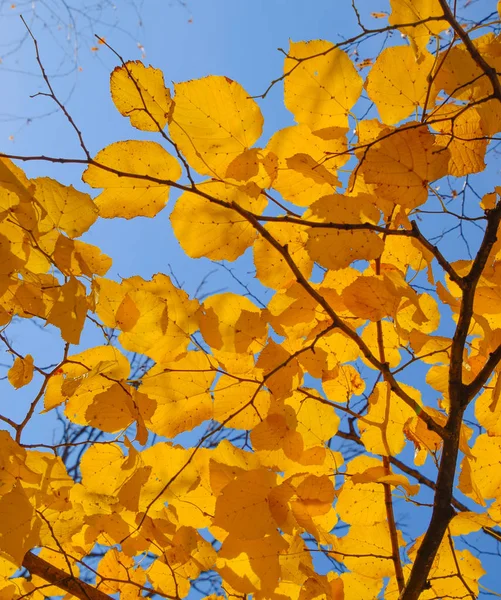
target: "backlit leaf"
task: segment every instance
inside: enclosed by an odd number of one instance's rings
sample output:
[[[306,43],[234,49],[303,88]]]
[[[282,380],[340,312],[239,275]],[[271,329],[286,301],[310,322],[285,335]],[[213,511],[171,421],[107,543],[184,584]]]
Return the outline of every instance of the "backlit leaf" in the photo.
[[[129,140],[131,141],[116,142],[100,151],[83,175],[84,182],[95,188],[105,188],[95,200],[100,216],[105,218],[120,217],[128,219],[139,216],[152,217],[164,208],[168,198],[171,182],[177,181],[181,175],[181,168],[176,160],[156,142]]]
[[[110,82],[111,97],[116,107],[122,115],[130,118],[131,125],[145,131],[157,131],[164,128],[167,122],[172,103],[169,90],[165,87],[163,75],[161,71],[152,67],[146,67],[139,61],[129,61],[121,66],[115,68],[111,75]]]

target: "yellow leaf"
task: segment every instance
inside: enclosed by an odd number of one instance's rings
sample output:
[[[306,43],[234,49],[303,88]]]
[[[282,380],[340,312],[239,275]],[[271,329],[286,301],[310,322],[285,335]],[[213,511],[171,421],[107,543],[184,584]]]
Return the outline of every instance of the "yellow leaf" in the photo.
[[[435,138],[427,128],[411,122],[394,131],[372,146],[364,153],[358,174],[362,175],[366,183],[375,184],[377,193],[384,196],[407,209],[412,209],[426,202],[428,195],[428,184],[446,175],[448,171],[450,152],[434,145]]]
[[[337,177],[337,169],[346,163],[349,158],[346,152],[347,147],[346,128],[334,128],[318,131],[313,134],[306,125],[301,124],[280,130],[273,135],[267,145],[266,149],[271,155],[276,156],[278,169],[272,186],[287,200],[301,206],[308,206],[320,197],[332,194],[340,183]]]
[[[156,409],[149,421],[148,426],[151,431],[160,435],[171,438],[184,431],[189,431],[204,421],[212,417],[212,401],[210,390],[216,374],[216,368],[212,366],[212,361],[202,352],[190,351],[183,357],[172,363],[164,363],[154,366],[142,379],[140,391],[156,401]]]
[[[392,125],[412,115],[416,117],[419,109],[425,107],[425,102],[428,110],[434,107],[436,92],[431,76],[435,61],[431,54],[425,51],[421,55],[418,63],[415,54],[410,46],[394,46],[385,49],[380,53],[366,80],[366,89],[369,96],[375,103],[383,122]]]
[[[262,284],[277,290],[283,288],[296,279],[294,274],[281,254],[263,237],[259,236],[253,245],[254,261],[256,268],[256,276]],[[305,249],[305,245],[308,238],[303,229],[292,228],[280,223],[270,223],[265,226],[267,230],[280,245],[286,245],[289,254],[305,277],[309,279],[313,266],[313,261]]]
[[[84,275],[91,278],[95,275],[105,275],[111,266],[112,260],[110,257],[102,253],[98,247],[86,243],[79,240],[71,240],[60,234],[57,240],[53,254],[53,258],[61,272],[68,276],[79,276]]]
[[[343,365],[341,364],[333,370],[325,373],[322,379],[322,387],[326,395],[330,401],[339,402],[348,402],[353,394],[358,395],[364,394],[365,386],[365,382],[358,371],[351,364]],[[363,338],[365,342],[367,338]]]
[[[78,344],[80,340],[80,336],[84,325],[88,307],[86,292],[84,285],[74,277],[70,277],[68,281],[59,288],[59,294],[57,299],[51,308],[46,318],[47,322],[58,327],[61,331],[61,335],[64,340],[73,344]]]
[[[296,430],[301,436],[303,440],[305,448],[311,448],[317,446],[321,446],[336,434],[339,426],[340,420],[333,407],[325,404],[314,398],[305,395],[299,392],[295,392],[285,400],[285,406],[293,408],[297,422]]]
[[[362,80],[346,53],[326,41],[316,40],[317,41],[290,43],[289,51],[284,63],[284,73],[291,73],[285,77],[285,105],[294,115],[297,122],[307,124],[312,131],[329,127],[347,127],[350,110],[358,99],[362,90]]]
[[[326,268],[335,270],[347,267],[355,260],[370,260],[378,257],[383,250],[384,242],[378,234],[372,231],[347,228],[312,227],[307,229],[308,239],[306,247],[311,258]],[[379,211],[365,196],[351,197],[339,195],[327,195],[315,202],[304,217],[320,222],[358,225],[364,223],[373,223],[379,221]]]
[[[45,392],[45,410],[49,410],[60,404],[69,397],[75,395],[87,395],[90,403],[94,393],[104,390],[113,385],[113,382],[128,378],[130,369],[129,362],[119,350],[111,346],[98,346],[75,355],[69,356],[67,361],[49,380]]]
[[[389,17],[389,24],[394,25],[420,23],[415,25],[400,28],[401,32],[410,38],[418,51],[418,56],[424,51],[431,35],[437,35],[449,27],[449,23],[444,20],[429,20],[429,17],[439,17],[443,15],[443,11],[438,0],[390,0],[391,9],[391,13]]]
[[[218,422],[232,428],[250,430],[261,422],[268,414],[270,403],[270,397],[268,392],[264,390],[256,383],[236,380],[228,375],[222,375],[217,382],[213,393],[214,403],[214,419]]]
[[[386,456],[395,455],[401,452],[405,445],[405,436],[403,430],[404,424],[416,414],[401,398],[391,391],[388,384],[380,382],[376,384],[373,392],[369,398],[369,407],[367,418],[359,419],[359,428],[361,432],[361,438],[367,450],[373,453]],[[401,388],[419,404],[421,404],[419,391],[404,384],[400,384]]]
[[[481,434],[477,438],[471,450],[474,460],[467,459],[471,468],[471,477],[475,486],[478,490],[484,499],[496,498],[501,484],[501,471],[498,466],[501,460],[501,438],[485,434]]]
[[[184,251],[192,258],[206,257],[215,260],[227,260],[232,261],[239,257],[256,239],[257,233],[252,224],[235,210],[217,204],[195,193],[185,192],[177,201],[171,216],[173,230]],[[267,204],[267,199],[255,185],[237,187],[218,182],[209,181],[197,186],[198,190],[228,204],[235,202],[243,208],[257,214],[261,214]]]
[[[214,524],[241,540],[250,540],[262,538],[276,531],[276,524],[268,505],[268,496],[276,483],[276,475],[263,469],[244,472],[225,486],[217,500],[214,520]]]
[[[16,357],[13,365],[8,372],[8,379],[12,386],[17,389],[30,383],[33,377],[34,367],[33,358],[29,353],[24,357]]]
[[[436,139],[438,145],[448,149],[450,153],[449,168],[449,174],[456,177],[482,172],[486,167],[484,159],[489,140],[483,133],[482,119],[479,111],[474,108],[465,109],[463,105],[445,104],[435,111],[432,117],[438,120],[434,127],[440,134]]]
[[[2,552],[19,567],[21,567],[24,556],[29,550],[38,545],[39,541],[40,520],[37,515],[20,483],[16,483],[16,485],[8,492],[0,496],[0,545]]]
[[[488,96],[492,93],[492,86],[490,81],[464,44],[459,44],[439,54],[440,68],[437,74],[435,83],[438,88],[443,90],[449,95],[460,100],[475,101]],[[490,33],[473,39],[473,44],[486,61],[496,69],[501,69],[500,52],[501,41],[494,34]]]
[[[267,333],[266,313],[264,313],[253,303],[249,299],[230,292],[215,294],[207,299],[203,304],[204,311],[200,318],[200,330],[206,342],[214,349],[230,352],[243,353],[250,349],[256,352],[262,349]]]
[[[79,237],[94,223],[98,216],[98,208],[94,203],[89,195],[81,192],[70,186],[64,186],[52,179],[45,177],[31,180],[36,187],[35,192],[36,199],[47,213],[54,226],[65,233],[71,238]]]
[[[225,77],[211,76],[174,85],[175,92],[173,112],[169,125],[170,134],[187,161],[198,173],[224,179],[227,169],[234,159],[251,147],[261,135],[263,119],[258,105],[237,82]]]
[[[281,399],[289,396],[291,392],[296,389],[302,378],[302,373],[297,358],[293,357],[284,347],[269,339],[259,356],[256,366],[263,370],[266,386],[270,391],[275,399]]]
[[[148,131],[158,131],[164,128],[167,122],[172,103],[169,90],[165,87],[163,75],[161,71],[152,67],[146,67],[139,61],[129,61],[117,68],[111,73],[110,84],[111,97],[117,109],[122,115],[130,118],[131,125],[141,130]]]
[[[377,275],[372,275],[368,276],[361,276],[348,286],[343,292],[342,297],[347,307],[353,315],[373,321],[378,321],[386,317],[394,315],[400,302],[400,296],[399,292],[385,276]]]
[[[171,182],[177,181],[181,176],[181,168],[176,159],[155,142],[130,140],[111,144],[97,154],[93,162],[83,174],[83,181],[94,188],[104,188],[103,192],[95,199],[100,215],[105,218],[121,217],[128,219],[139,216],[153,217],[164,208],[168,198]]]

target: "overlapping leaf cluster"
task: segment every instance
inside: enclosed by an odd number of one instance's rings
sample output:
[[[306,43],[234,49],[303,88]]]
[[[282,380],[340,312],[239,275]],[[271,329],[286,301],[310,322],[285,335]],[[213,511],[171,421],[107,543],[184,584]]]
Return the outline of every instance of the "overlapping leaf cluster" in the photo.
[[[483,171],[490,139],[501,130],[501,40],[494,32],[469,37],[443,0],[392,0],[389,24],[406,35],[407,42],[383,49],[363,79],[346,50],[325,41],[291,43],[284,65],[285,104],[297,124],[276,132],[263,147],[255,147],[264,126],[260,107],[236,81],[218,75],[178,84],[170,92],[160,71],[137,62],[123,63],[111,75],[111,96],[117,108],[139,130],[158,133],[159,141],[125,141],[112,144],[87,161],[83,181],[100,192],[95,198],[47,178],[30,179],[6,157],[0,164],[1,325],[7,328],[13,317],[38,318],[58,329],[66,345],[60,363],[48,373],[35,365],[32,356],[17,354],[8,379],[16,389],[29,384],[35,370],[44,381],[22,424],[3,418],[7,431],[0,431],[0,598],[41,598],[66,593],[65,598],[143,598],[145,589],[167,598],[185,598],[201,573],[217,572],[227,597],[275,600],[476,597],[484,571],[478,557],[454,544],[457,536],[480,530],[498,539],[501,520],[501,413],[499,363],[501,357],[500,246],[497,235],[501,212],[497,187],[470,209],[480,211],[481,239],[474,259],[451,261],[423,235],[416,218],[439,193],[431,184],[445,176],[464,177]],[[171,187],[183,190],[170,217],[174,233],[189,257],[233,261],[250,251],[259,283],[274,292],[265,308],[237,292],[216,293],[201,301],[189,298],[166,274],[115,281],[105,277],[112,260],[79,238],[97,218],[154,216],[165,207]],[[57,454],[23,448],[22,432],[42,397],[46,412],[61,406],[68,421],[116,435],[115,442],[95,443],[81,457],[79,483],[71,479]],[[118,342],[73,352],[87,319],[118,332]],[[400,531],[394,506],[397,500],[431,524],[411,539]],[[140,379],[131,376],[127,352],[147,356],[154,364]],[[179,434],[208,423],[207,433],[188,449],[171,442]],[[423,364],[427,387],[410,386],[406,372],[415,363]],[[364,94],[375,104],[374,118],[357,120],[356,104]],[[366,453],[347,460],[335,439],[351,440]],[[211,445],[214,435],[244,430],[245,445],[224,440]],[[319,575],[315,555],[327,555],[339,568]],[[471,402],[481,434],[473,436],[463,417]],[[78,582],[81,564],[94,568],[94,587]],[[433,496],[432,510],[420,505],[421,486]],[[426,461],[436,463],[434,480],[419,472]],[[97,565],[85,561],[99,544],[104,553]],[[443,313],[452,314],[452,326],[439,326]],[[446,45],[439,35],[450,27],[454,35]],[[18,575],[22,564],[33,572],[30,580]],[[466,505],[453,496],[458,491],[469,499]]]

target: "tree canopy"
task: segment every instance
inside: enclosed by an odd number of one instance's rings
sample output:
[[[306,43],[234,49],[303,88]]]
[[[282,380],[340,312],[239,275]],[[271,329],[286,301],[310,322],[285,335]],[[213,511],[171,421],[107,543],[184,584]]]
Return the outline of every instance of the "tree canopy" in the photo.
[[[501,254],[501,186],[478,193],[473,184],[495,167],[497,135],[501,130],[501,19],[495,8],[471,21],[463,18],[456,3],[445,0],[391,0],[389,13],[365,13],[354,4],[360,32],[338,43],[322,40],[292,42],[284,54],[283,72],[257,97],[229,77],[214,75],[167,86],[163,72],[153,66],[121,58],[110,79],[111,98],[118,111],[141,133],[90,154],[82,133],[41,68],[48,90],[80,142],[81,157],[0,154],[0,340],[14,360],[7,373],[13,403],[25,385],[35,391],[18,422],[0,411],[0,599],[131,600],[148,597],[181,599],[197,592],[211,599],[338,600],[473,598],[490,593],[487,560],[467,536],[479,534],[486,544],[501,542]],[[237,288],[191,298],[173,276],[161,272],[148,280],[138,275],[118,280],[107,277],[113,259],[81,238],[100,219],[157,217],[174,189],[179,192],[169,221],[180,245],[188,257],[233,262]],[[59,361],[48,368],[31,353],[20,353],[9,333],[24,318],[57,332],[61,345]],[[38,412],[59,411],[66,426],[98,433],[82,441],[76,436],[45,447],[26,438],[26,427]],[[262,99],[283,83],[284,103],[296,122],[263,141]],[[86,192],[47,177],[29,178],[21,165],[32,160],[81,166]],[[383,48],[373,60],[357,60],[359,43],[379,35]],[[271,293],[266,305],[247,286],[250,276]],[[100,334],[100,344],[89,346],[80,342],[88,328]],[[463,247],[451,242],[451,230],[464,237]]]

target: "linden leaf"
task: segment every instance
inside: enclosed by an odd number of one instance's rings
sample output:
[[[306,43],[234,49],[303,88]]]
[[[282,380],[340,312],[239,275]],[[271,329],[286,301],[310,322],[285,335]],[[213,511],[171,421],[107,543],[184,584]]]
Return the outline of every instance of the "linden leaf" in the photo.
[[[40,521],[36,514],[34,509],[30,502],[26,493],[18,482],[9,492],[5,493],[0,496],[0,545],[3,553],[7,555],[20,568],[24,557],[29,550],[39,544],[39,539]]]
[[[222,375],[218,380],[213,391],[214,407],[213,418],[218,422],[232,428],[250,430],[261,422],[268,413],[270,404],[270,395],[257,383],[236,380],[228,375]]]
[[[33,358],[29,353],[24,357],[16,357],[13,365],[8,372],[8,380],[14,388],[18,389],[30,383],[33,377],[34,367]]]
[[[74,395],[80,396],[80,402],[92,403],[93,395],[109,388],[117,381],[125,379],[129,376],[130,368],[129,362],[119,350],[111,346],[98,346],[75,355],[70,356],[60,370],[49,379],[45,392],[45,410],[50,410]]]
[[[385,502],[384,489],[382,485],[378,485],[372,480],[361,477],[367,470],[382,468],[381,460],[366,456],[359,456],[349,462],[346,466],[347,477],[338,495],[336,510],[342,520],[349,524],[367,526],[386,521],[387,517]]]
[[[316,399],[305,395],[299,392],[295,392],[290,397],[285,400],[285,406],[290,406],[293,410],[295,414],[297,422],[296,431],[301,435],[305,447],[309,448],[322,445],[333,437],[338,431],[340,420],[333,407],[323,403]]]
[[[474,485],[484,499],[496,497],[501,483],[501,471],[498,466],[501,460],[501,438],[485,434],[481,434],[477,438],[471,450],[474,460],[467,458],[463,459],[469,463],[471,470],[471,477]]]
[[[414,24],[408,27],[400,27],[401,32],[410,38],[412,43],[413,48],[416,48],[418,56],[425,49],[430,37],[437,35],[449,27],[449,23],[445,20],[434,19],[430,21],[429,17],[442,17],[443,11],[438,0],[390,0],[391,10],[389,21],[391,25]]]
[[[372,275],[370,276],[361,276],[348,286],[342,293],[342,297],[347,307],[353,315],[373,321],[379,321],[385,317],[394,315],[400,302],[400,296],[398,292],[388,279],[387,277],[379,275]]]
[[[217,199],[212,201],[198,194],[186,192],[180,196],[171,215],[171,221],[175,235],[187,255],[193,258],[205,257],[214,260],[227,260],[232,261],[239,257],[255,240],[257,233],[252,224],[235,210],[222,206],[216,202],[221,201],[229,205],[234,202],[243,208],[257,214],[261,214],[268,202],[260,189],[253,185],[237,187],[218,182],[209,181],[196,186],[198,190]]]
[[[212,417],[212,401],[210,390],[216,374],[216,369],[211,369],[211,362],[203,352],[190,351],[183,357],[170,364],[166,363],[154,366],[142,379],[140,391],[156,401],[157,405],[155,411],[149,420],[148,427],[153,432],[166,437],[171,438],[184,431],[189,431],[204,421]]]
[[[169,123],[169,130],[172,138],[190,165],[201,174],[217,178],[225,178],[226,170],[236,157],[250,148],[260,136],[262,131],[263,119],[258,105],[237,82],[225,77],[211,75],[201,79],[175,84],[175,92],[173,113]]]
[[[307,219],[323,222],[346,224],[346,228],[312,227],[307,229],[308,239],[306,247],[311,258],[326,268],[335,270],[347,267],[355,260],[370,260],[379,257],[384,247],[384,242],[378,234],[372,231],[356,229],[356,226],[364,223],[377,223],[380,215],[379,210],[365,196],[351,197],[339,195],[328,195],[316,201],[305,215]],[[349,224],[356,225],[350,230]]]
[[[284,258],[264,237],[259,236],[253,245],[254,259],[254,264],[256,268],[256,276],[262,284],[277,290],[287,287],[289,283],[295,281],[296,277]],[[307,279],[310,277],[313,266],[313,261],[305,248],[308,237],[303,229],[286,227],[284,223],[268,223],[265,228],[281,246],[287,245],[287,251],[298,268]]]
[[[379,382],[375,387],[373,392],[369,398],[369,407],[367,418],[359,419],[358,425],[361,432],[361,438],[367,450],[373,453],[387,456],[396,455],[404,449],[406,439],[403,430],[405,423],[415,415],[414,410],[405,403],[398,395],[391,391],[387,383]],[[418,390],[404,384],[400,384],[401,388],[420,405],[420,396]]]
[[[88,307],[86,292],[84,285],[74,277],[70,277],[68,281],[59,288],[59,295],[56,301],[51,308],[46,318],[47,322],[58,327],[61,331],[61,335],[64,340],[73,344],[78,344],[80,340],[80,336],[84,325]]]
[[[117,109],[122,115],[130,118],[131,125],[143,131],[159,131],[166,126],[172,103],[169,89],[165,87],[163,73],[159,70],[152,67],[146,67],[139,61],[129,61],[121,66],[115,68],[111,75],[110,82],[111,97]]]
[[[211,295],[203,304],[204,313],[200,316],[200,330],[206,342],[214,349],[229,352],[244,353],[250,350],[257,352],[261,349],[267,334],[266,312],[265,314],[253,303],[249,299],[230,292]]]
[[[79,276],[84,275],[91,278],[95,275],[105,275],[111,266],[112,260],[110,257],[102,253],[98,247],[86,243],[79,240],[71,240],[60,234],[57,240],[53,254],[53,258],[61,272],[68,276]]]
[[[333,193],[340,183],[337,177],[337,169],[346,163],[349,158],[346,152],[347,147],[346,128],[334,128],[318,131],[313,134],[307,126],[302,124],[280,130],[273,135],[267,145],[266,150],[277,159],[277,171],[272,186],[287,200],[301,206],[308,206],[321,197]]]
[[[489,79],[465,46],[460,44],[445,51],[438,57],[440,68],[437,74],[435,83],[438,88],[443,90],[449,95],[460,100],[475,101],[485,98],[492,93],[492,85]],[[484,59],[496,69],[501,69],[500,54],[500,40],[492,34],[487,34],[476,38],[472,42]]]
[[[121,217],[129,219],[139,216],[153,217],[164,208],[168,198],[171,182],[177,181],[181,176],[181,167],[176,159],[155,142],[130,140],[111,144],[98,153],[93,162],[84,173],[82,179],[93,188],[105,188],[95,200],[100,216],[106,218]]]
[[[325,374],[322,381],[322,387],[329,400],[337,402],[348,402],[353,394],[360,395],[365,391],[365,382],[358,371],[351,365],[339,365],[333,370]]]
[[[284,100],[286,106],[294,115],[297,122],[306,124],[313,131],[329,127],[347,127],[350,110],[358,99],[362,90],[362,80],[347,54],[326,41],[317,40],[308,42],[290,42],[289,51],[284,63],[284,73],[289,73],[285,80]]]
[[[98,216],[98,208],[94,203],[90,196],[75,189],[71,186],[64,186],[52,179],[45,177],[31,180],[36,187],[35,193],[37,201],[44,209],[56,228],[61,230],[71,238],[79,237],[94,223]]]
[[[425,51],[421,56],[418,64],[415,54],[410,46],[393,46],[383,50],[379,55],[367,78],[365,86],[369,97],[374,101],[383,122],[392,125],[412,115],[417,116],[417,111],[426,104],[429,109],[434,106],[436,91],[431,76],[435,61],[432,55]]]
[[[434,127],[440,134],[437,138],[437,144],[448,149],[450,153],[449,168],[449,174],[456,177],[462,176],[483,171],[486,165],[484,159],[489,140],[482,135],[483,131],[481,114],[474,108],[465,109],[462,105],[445,104],[434,111],[434,117],[438,118]]]
[[[268,496],[276,483],[276,474],[263,469],[259,469],[242,473],[225,486],[217,500],[214,520],[214,524],[242,540],[256,540],[276,531],[276,524],[268,505]]]
[[[426,202],[428,195],[428,184],[448,174],[449,150],[434,145],[434,137],[427,128],[413,123],[409,123],[394,132],[364,151],[358,172],[364,179],[366,183],[375,184],[378,194],[384,196],[407,209],[412,209]]]

